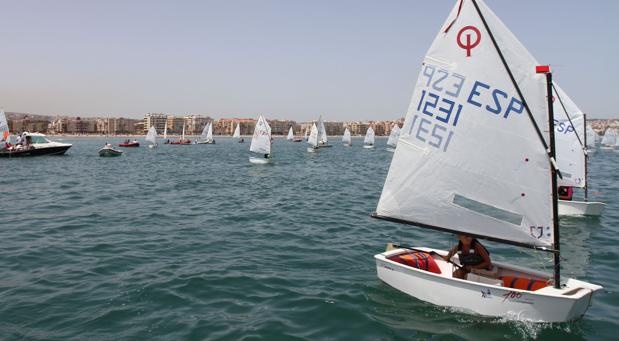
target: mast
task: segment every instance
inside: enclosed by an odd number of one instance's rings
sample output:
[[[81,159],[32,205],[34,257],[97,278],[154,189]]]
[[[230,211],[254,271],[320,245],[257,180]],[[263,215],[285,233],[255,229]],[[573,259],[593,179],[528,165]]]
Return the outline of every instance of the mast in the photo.
[[[586,114],[583,113],[584,125],[585,130],[584,139],[584,149],[583,149],[585,153],[585,180],[584,193],[584,197],[585,201],[588,201],[588,185],[589,181],[588,180],[588,157],[587,136],[587,123]]]
[[[559,231],[558,206],[557,195],[557,169],[551,165],[550,169],[551,173],[552,212],[553,218],[553,241],[555,253],[553,251],[554,267],[554,287],[560,290],[560,254]],[[554,121],[553,94],[552,72],[551,74],[549,66],[537,66],[537,73],[545,73],[546,77],[548,110],[550,145],[549,153],[552,161],[553,159],[554,161],[556,152],[555,147]]]

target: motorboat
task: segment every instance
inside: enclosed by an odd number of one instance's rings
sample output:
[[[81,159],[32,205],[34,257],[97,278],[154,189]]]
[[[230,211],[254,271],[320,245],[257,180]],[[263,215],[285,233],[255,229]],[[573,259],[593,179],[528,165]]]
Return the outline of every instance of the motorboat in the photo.
[[[140,143],[136,140],[131,141],[127,140],[119,144],[119,147],[139,147],[140,145]]]
[[[100,157],[114,157],[121,156],[123,153],[123,151],[114,149],[111,145],[106,145],[105,147],[101,148],[98,152],[98,153]]]
[[[48,140],[44,134],[36,133],[30,133],[26,132],[24,133],[26,141],[25,145],[11,146],[0,150],[0,157],[16,157],[31,156],[54,155],[63,155],[68,149],[72,147],[72,144],[62,143]]]

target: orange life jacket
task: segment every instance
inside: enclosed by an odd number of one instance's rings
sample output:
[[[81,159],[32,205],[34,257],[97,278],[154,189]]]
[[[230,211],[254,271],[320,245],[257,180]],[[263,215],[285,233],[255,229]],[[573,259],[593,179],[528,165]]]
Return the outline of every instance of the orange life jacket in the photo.
[[[519,289],[521,290],[534,291],[541,289],[549,285],[549,281],[537,280],[526,278],[507,276],[503,276],[505,277],[501,277],[504,287]]]
[[[402,254],[390,257],[389,259],[396,262],[409,266],[423,270],[438,274],[441,274],[441,270],[434,259],[430,254],[422,252],[413,252],[411,253]]]

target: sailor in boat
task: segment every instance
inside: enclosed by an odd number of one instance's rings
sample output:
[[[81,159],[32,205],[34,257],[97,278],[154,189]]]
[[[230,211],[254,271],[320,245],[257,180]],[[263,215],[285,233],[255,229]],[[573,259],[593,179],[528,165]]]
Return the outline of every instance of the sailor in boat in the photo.
[[[458,244],[453,247],[446,256],[442,257],[445,261],[449,261],[453,255],[458,254],[460,262],[463,266],[453,272],[452,277],[462,279],[467,279],[467,275],[474,269],[487,270],[491,270],[492,266],[488,250],[476,239],[466,235],[460,234]]]
[[[573,197],[573,188],[570,186],[560,186],[558,189],[559,199],[562,200],[571,201]]]

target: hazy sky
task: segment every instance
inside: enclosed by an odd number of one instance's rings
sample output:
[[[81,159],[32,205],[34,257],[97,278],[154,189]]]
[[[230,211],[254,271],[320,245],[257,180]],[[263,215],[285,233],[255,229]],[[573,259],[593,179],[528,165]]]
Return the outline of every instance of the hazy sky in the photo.
[[[211,114],[216,117],[243,116],[265,113],[273,118],[310,119],[321,113],[329,120],[390,119],[402,116],[406,111],[422,58],[456,0],[305,0],[136,1],[42,0],[0,0],[0,106],[9,111],[49,114],[118,115],[141,117],[147,112]],[[488,4],[541,63],[553,64],[554,78],[583,110],[594,117],[618,117],[619,1],[511,0],[486,0]]]

